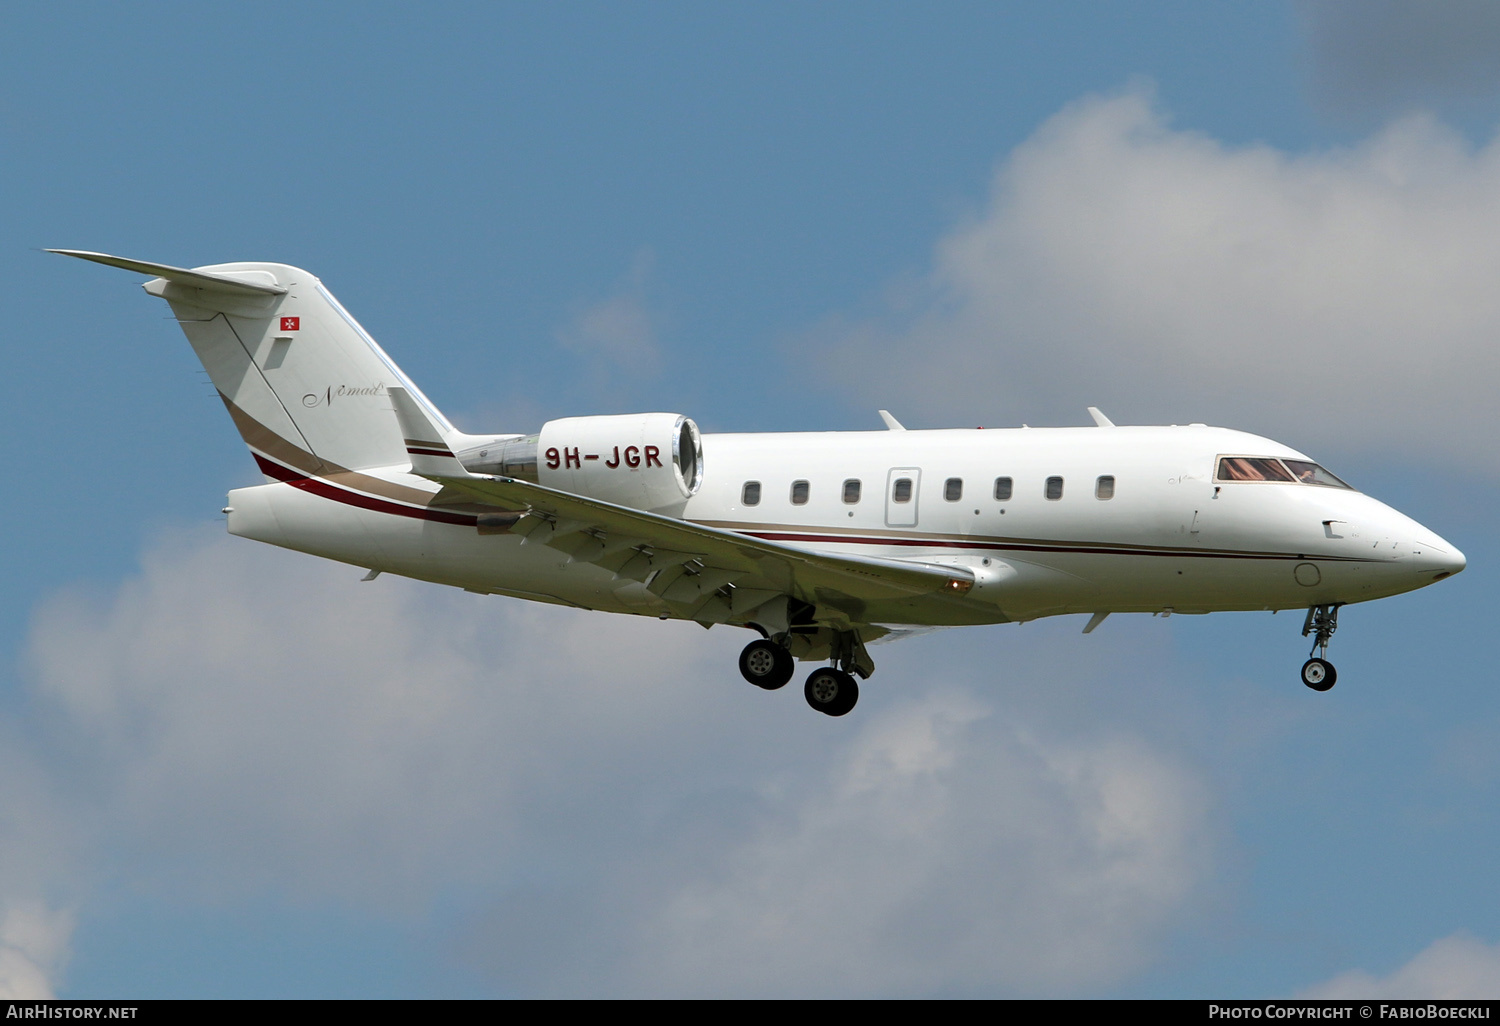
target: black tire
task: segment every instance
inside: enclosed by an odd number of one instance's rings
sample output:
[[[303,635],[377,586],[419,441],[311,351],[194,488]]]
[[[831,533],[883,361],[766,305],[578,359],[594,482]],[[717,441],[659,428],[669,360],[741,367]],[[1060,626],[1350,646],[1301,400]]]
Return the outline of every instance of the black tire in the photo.
[[[765,639],[758,639],[746,645],[739,658],[739,670],[747,681],[766,690],[779,689],[789,682],[794,673],[795,663],[789,652],[783,647]]]
[[[804,687],[804,694],[809,706],[829,716],[843,716],[853,709],[858,700],[858,685],[851,675],[830,667],[825,667],[814,671],[808,678]]]
[[[1325,692],[1332,688],[1336,681],[1336,671],[1333,665],[1325,660],[1318,658],[1311,658],[1303,665],[1301,673],[1302,681],[1308,688],[1321,692]]]

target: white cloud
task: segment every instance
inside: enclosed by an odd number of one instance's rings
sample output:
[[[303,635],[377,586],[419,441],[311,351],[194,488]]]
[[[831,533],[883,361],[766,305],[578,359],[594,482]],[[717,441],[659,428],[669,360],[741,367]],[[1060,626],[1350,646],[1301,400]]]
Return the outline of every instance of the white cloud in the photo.
[[[618,865],[591,897],[611,911],[586,917],[547,895],[525,895],[504,905],[474,943],[482,962],[544,993],[781,996],[1076,993],[1120,979],[1150,962],[1161,932],[1181,919],[1209,867],[1204,791],[1195,776],[1135,739],[1045,740],[1002,723],[987,705],[942,689],[872,717],[826,759],[757,781],[754,800],[726,798],[732,827],[710,815],[717,835],[705,845],[691,823],[665,833],[654,863]],[[571,931],[600,934],[611,956],[586,951],[583,973],[570,937],[516,934],[517,923],[567,922]]]
[[[603,357],[622,369],[639,372],[654,369],[658,356],[659,318],[652,313],[648,300],[648,287],[655,257],[649,249],[641,249],[632,259],[630,268],[608,296],[577,311],[566,326],[558,330],[556,337],[564,347],[583,354]]]
[[[1314,999],[1470,1000],[1500,998],[1500,945],[1489,945],[1468,934],[1460,933],[1435,941],[1411,960],[1387,976],[1377,977],[1362,971],[1350,971],[1309,989],[1299,996]]]
[[[68,959],[74,917],[67,908],[79,901],[89,882],[85,858],[89,839],[89,807],[77,804],[78,794],[66,772],[50,773],[38,756],[46,747],[47,724],[40,719],[27,723],[11,720],[0,721],[0,998],[27,999],[50,998],[55,992]]]
[[[26,903],[6,909],[0,917],[0,999],[30,1000],[51,999],[54,995],[54,980],[65,958],[74,921],[70,914],[49,909],[38,903]]]
[[[319,894],[400,902],[448,879],[483,876],[517,844],[518,807],[604,773],[623,739],[646,744],[685,715],[673,701],[705,650],[696,625],[658,625],[647,641],[634,619],[579,615],[387,579],[361,585],[356,570],[223,539],[207,544],[167,543],[146,556],[143,573],[100,604],[76,595],[59,595],[37,614],[30,641],[40,694],[62,712],[71,741],[88,755],[119,840],[145,849],[161,878],[231,894],[275,882]]]
[[[872,721],[791,806],[673,892],[655,913],[628,977],[669,993],[923,994],[938,990],[979,993],[1068,994],[1117,979],[1148,962],[1160,928],[1177,918],[1205,868],[1202,795],[1183,771],[1135,741],[1070,743],[1027,736],[990,719],[987,708],[955,694],[938,694]]]
[[[850,386],[916,424],[1084,422],[1083,406],[1098,405],[1120,423],[1206,421],[1257,430],[1316,453],[1366,447],[1500,470],[1491,435],[1491,396],[1500,361],[1500,146],[1472,151],[1458,135],[1430,119],[1410,118],[1393,124],[1357,147],[1294,156],[1265,146],[1229,147],[1198,133],[1175,129],[1139,88],[1123,95],[1083,100],[1059,113],[1003,162],[984,210],[940,241],[930,275],[863,322],[824,325],[810,340]]]
[[[1161,934],[1193,911],[1193,896],[1211,868],[1206,793],[1197,773],[1129,731],[1102,736],[1054,721],[1046,728],[968,696],[962,663],[894,692],[875,688],[852,717],[832,722],[805,709],[795,688],[767,695],[736,679],[737,633],[470,596],[386,577],[361,585],[357,570],[235,541],[175,538],[148,553],[140,576],[103,595],[60,594],[37,613],[31,632],[32,671],[55,762],[73,776],[64,810],[88,810],[92,840],[73,845],[110,877],[189,909],[273,897],[348,903],[398,920],[424,914],[440,894],[478,909],[462,956],[522,993],[784,994],[1073,993],[1120,979],[1150,962]],[[30,963],[44,967],[46,951],[13,945]]]

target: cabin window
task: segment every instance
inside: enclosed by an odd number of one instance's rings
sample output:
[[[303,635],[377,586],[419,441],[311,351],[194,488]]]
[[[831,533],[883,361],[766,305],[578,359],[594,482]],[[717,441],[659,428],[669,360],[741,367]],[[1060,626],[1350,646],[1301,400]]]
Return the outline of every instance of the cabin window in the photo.
[[[1248,481],[1263,482],[1289,482],[1295,480],[1291,473],[1277,460],[1272,458],[1244,457],[1222,457],[1218,464],[1217,479],[1221,481],[1244,482]]]
[[[963,488],[963,483],[962,478],[954,478],[946,479],[944,487],[944,497],[946,501],[954,502],[958,501],[962,498]]]
[[[1100,500],[1108,500],[1113,498],[1115,490],[1115,478],[1111,475],[1099,476],[1096,482],[1096,498]]]
[[[912,479],[903,477],[895,480],[892,489],[891,500],[896,503],[906,503],[912,500]]]
[[[746,506],[755,506],[759,504],[761,496],[761,483],[758,481],[746,481],[742,490],[742,504]]]
[[[797,505],[802,505],[807,503],[809,498],[809,482],[805,480],[793,481],[791,488],[791,503]]]
[[[842,501],[846,504],[855,504],[860,501],[861,493],[861,481],[858,479],[850,479],[843,482],[842,493]]]
[[[1045,497],[1049,500],[1060,500],[1063,494],[1063,478],[1060,476],[1051,476],[1046,479],[1045,486]]]
[[[994,498],[998,501],[1010,501],[1013,489],[1013,482],[1012,477],[996,477],[994,484]]]
[[[1283,461],[1298,480],[1304,483],[1349,489],[1351,487],[1317,464],[1309,461],[1288,460]]]

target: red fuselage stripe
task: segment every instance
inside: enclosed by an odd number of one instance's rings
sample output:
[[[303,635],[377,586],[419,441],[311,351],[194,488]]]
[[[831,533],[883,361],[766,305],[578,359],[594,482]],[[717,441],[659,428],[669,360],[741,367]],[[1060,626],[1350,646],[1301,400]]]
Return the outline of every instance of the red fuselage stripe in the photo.
[[[477,527],[477,516],[403,505],[349,490],[320,479],[312,478],[274,462],[256,453],[255,458],[263,473],[287,484],[321,497],[372,511],[460,526]]]
[[[847,544],[948,549],[974,549],[988,551],[1012,551],[1140,556],[1155,556],[1299,561],[1315,558],[1321,561],[1343,561],[1370,562],[1349,557],[1307,556],[1302,554],[1242,552],[1222,550],[1159,550],[1111,547],[1099,545],[1069,545],[1065,543],[1025,543],[1005,541],[964,541],[940,539],[886,538],[776,532],[743,531],[748,535],[770,541],[783,541],[825,545]]]

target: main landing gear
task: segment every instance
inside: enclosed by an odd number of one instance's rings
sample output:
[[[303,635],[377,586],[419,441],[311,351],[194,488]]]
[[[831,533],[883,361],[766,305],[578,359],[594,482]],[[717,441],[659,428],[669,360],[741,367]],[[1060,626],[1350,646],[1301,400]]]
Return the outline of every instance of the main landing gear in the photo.
[[[859,687],[851,668],[868,677],[868,658],[856,639],[836,638],[832,647],[835,665],[817,668],[807,678],[803,694],[811,708],[830,716],[843,716],[853,709],[859,698]],[[772,640],[763,638],[750,642],[743,650],[739,659],[739,670],[748,682],[767,690],[779,689],[789,682],[794,673],[795,661],[787,647]]]
[[[851,674],[833,667],[824,667],[816,670],[808,677],[804,687],[805,698],[811,707],[830,716],[843,716],[853,709],[858,700],[859,690],[855,679]]]
[[[1328,643],[1337,628],[1339,605],[1315,605],[1309,608],[1302,632],[1304,637],[1314,633],[1315,638],[1310,655],[1316,654],[1303,665],[1301,672],[1302,681],[1309,688],[1323,693],[1334,686],[1337,676],[1334,666],[1326,659]]]
[[[739,658],[739,669],[747,681],[767,690],[779,689],[789,682],[794,673],[795,661],[787,648],[766,639],[758,639],[746,645]]]

